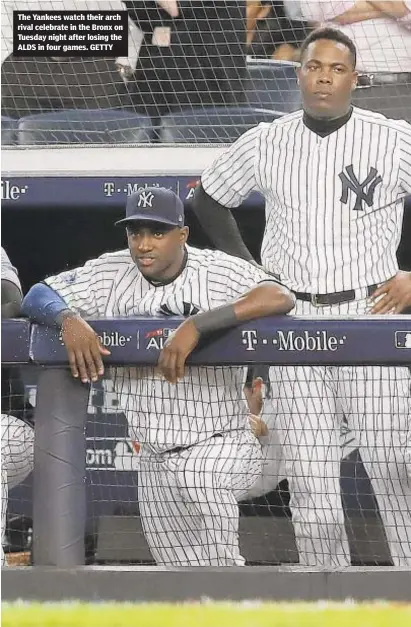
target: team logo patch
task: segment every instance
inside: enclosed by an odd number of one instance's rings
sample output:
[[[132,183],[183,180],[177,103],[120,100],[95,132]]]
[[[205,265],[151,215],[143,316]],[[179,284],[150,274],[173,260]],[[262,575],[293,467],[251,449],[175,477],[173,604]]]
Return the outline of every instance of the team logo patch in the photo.
[[[72,270],[64,273],[61,277],[62,280],[67,284],[73,284],[76,280],[77,274],[76,270]]]
[[[352,164],[344,168],[344,170],[339,175],[342,185],[342,194],[340,200],[343,204],[348,204],[349,190],[350,190],[355,194],[356,198],[355,204],[353,208],[356,211],[366,210],[362,205],[363,201],[369,207],[373,205],[375,191],[377,186],[382,182],[382,178],[374,167],[371,167],[370,171],[364,181],[360,182],[354,173],[353,166]]]
[[[395,344],[396,348],[405,349],[411,349],[411,332],[409,331],[396,331],[395,334]]]

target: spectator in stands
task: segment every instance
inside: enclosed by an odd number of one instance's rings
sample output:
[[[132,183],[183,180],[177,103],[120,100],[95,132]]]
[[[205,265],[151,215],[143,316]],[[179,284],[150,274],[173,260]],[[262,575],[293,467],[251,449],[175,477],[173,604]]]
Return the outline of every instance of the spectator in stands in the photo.
[[[299,46],[308,34],[309,24],[300,20],[290,20],[284,11],[284,1],[278,2],[272,0],[247,0],[247,36],[248,54],[254,57],[272,58],[276,60],[299,61]]]
[[[16,57],[12,54],[13,44],[13,10],[45,10],[49,11],[64,10],[125,10],[124,4],[118,0],[105,1],[101,0],[40,0],[36,2],[26,2],[18,0],[3,0],[2,5],[2,39],[1,100],[2,114],[16,118],[61,109],[86,109],[113,108],[132,109],[132,103],[124,79],[134,72],[143,35],[130,18],[129,23],[129,56],[115,59],[106,58]]]
[[[358,87],[354,93],[353,103],[358,106],[380,112],[392,118],[404,119],[411,122],[411,1],[340,0],[336,1],[326,0],[284,0],[286,9],[290,18],[307,20],[318,23],[325,23],[336,26],[353,40],[357,49],[358,59],[357,68],[359,72]]]
[[[126,1],[126,5],[132,18],[144,34],[134,79],[133,101],[138,112],[157,118],[171,111],[195,106],[232,105],[243,101],[242,80],[245,74],[246,62],[246,0],[233,2],[229,0],[183,0],[159,2]]]
[[[11,368],[2,367],[1,377],[2,389],[1,442],[1,547],[1,564],[5,565],[3,546],[6,524],[8,501],[8,490],[24,480],[33,468],[34,440],[34,431],[32,422],[31,407],[25,404],[24,395],[24,387],[20,379]],[[17,272],[10,262],[5,250],[1,247],[1,319],[19,316],[22,293]]]

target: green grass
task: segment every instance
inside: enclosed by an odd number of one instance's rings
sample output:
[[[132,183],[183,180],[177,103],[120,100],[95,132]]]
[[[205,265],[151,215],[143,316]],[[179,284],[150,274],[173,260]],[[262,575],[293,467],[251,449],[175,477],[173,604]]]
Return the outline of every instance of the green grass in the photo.
[[[236,604],[230,603],[156,604],[110,603],[63,603],[59,604],[47,603],[2,603],[2,627],[195,627],[411,627],[411,605],[390,604],[386,603],[365,604],[343,603],[339,604],[322,602],[309,604],[305,603],[262,603],[250,601]]]

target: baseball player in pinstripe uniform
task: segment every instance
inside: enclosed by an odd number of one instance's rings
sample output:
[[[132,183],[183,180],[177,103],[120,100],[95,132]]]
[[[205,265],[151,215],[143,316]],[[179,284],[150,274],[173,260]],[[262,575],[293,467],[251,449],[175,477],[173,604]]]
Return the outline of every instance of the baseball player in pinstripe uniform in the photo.
[[[243,387],[246,373],[244,367],[191,367],[184,371],[185,360],[202,336],[216,330],[228,328],[247,320],[272,314],[288,312],[294,305],[294,297],[260,268],[219,251],[199,250],[186,245],[188,230],[184,225],[184,206],[172,191],[146,187],[128,198],[125,219],[119,222],[127,228],[129,250],[106,254],[73,271],[65,272],[33,287],[23,301],[23,311],[33,319],[51,325],[60,324],[73,375],[84,382],[96,380],[104,371],[101,356],[109,353],[100,344],[95,333],[81,316],[101,317],[178,315],[189,317],[166,341],[156,367],[115,367],[111,373],[119,402],[127,417],[131,435],[142,444],[139,478],[139,502],[144,531],[156,563],[167,566],[243,565],[244,561],[239,551],[238,532],[239,517],[237,495],[250,487],[261,472],[261,445],[250,429]]]
[[[28,411],[24,411],[24,387],[10,370],[2,367],[2,403],[1,428],[1,564],[6,565],[3,549],[4,536],[6,529],[6,522],[9,490],[24,480],[33,468],[34,446],[34,432],[33,425],[23,419],[28,416]],[[22,297],[20,281],[16,270],[12,265],[4,248],[1,247],[1,315],[2,319],[19,316]]]
[[[269,123],[264,123],[244,134],[204,172],[192,205],[202,225],[219,248],[247,259],[252,260],[228,209],[238,207],[253,190],[259,190],[266,199],[266,224],[261,253],[263,266],[296,294],[296,315],[307,316],[357,315],[377,310],[381,313],[400,312],[404,302],[403,293],[410,289],[410,274],[398,272],[396,252],[400,240],[405,196],[411,192],[411,126],[404,121],[390,120],[380,114],[351,107],[351,95],[356,83],[356,50],[351,40],[337,30],[327,28],[313,32],[304,43],[298,76],[304,109]],[[291,507],[301,563],[309,565],[345,565],[350,562],[339,485],[340,469],[339,428],[343,414],[359,438],[361,454],[374,488],[395,565],[411,565],[411,486],[409,477],[410,451],[410,377],[406,368],[370,367],[272,367],[270,374],[276,423],[290,480]],[[383,299],[373,307],[373,295]]]

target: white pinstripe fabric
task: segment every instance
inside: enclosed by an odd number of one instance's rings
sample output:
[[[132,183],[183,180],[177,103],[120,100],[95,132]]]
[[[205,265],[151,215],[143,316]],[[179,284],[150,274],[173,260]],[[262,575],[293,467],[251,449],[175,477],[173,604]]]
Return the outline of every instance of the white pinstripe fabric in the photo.
[[[204,189],[213,199],[230,208],[238,207],[253,190],[261,192],[266,202],[266,224],[261,251],[263,266],[281,277],[282,282],[292,290],[321,294],[363,287],[382,282],[395,274],[398,268],[396,253],[400,238],[405,194],[411,193],[411,126],[404,121],[390,120],[377,113],[354,108],[352,116],[346,124],[330,135],[321,137],[304,125],[301,111],[280,118],[271,123],[263,123],[247,132],[210,166],[204,172],[201,179]],[[351,189],[348,193],[347,203],[343,203],[343,188],[340,176],[350,164],[358,181],[363,182],[373,167],[382,180],[375,188],[372,205],[368,207],[363,200],[360,211],[355,209],[356,195]]]
[[[22,421],[10,415],[2,414],[1,417],[1,537],[3,542],[6,524],[6,520],[8,501],[8,491],[15,486],[23,481],[33,469],[34,441],[34,432],[33,428]],[[4,554],[2,548],[2,565],[4,565]]]
[[[364,313],[367,304],[364,299],[366,287],[390,279],[398,269],[396,255],[401,233],[404,197],[411,192],[411,126],[403,121],[391,120],[377,113],[354,108],[350,119],[336,131],[323,137],[313,132],[304,124],[302,111],[285,116],[269,124],[261,124],[243,135],[203,173],[201,181],[205,190],[213,199],[230,208],[238,207],[253,190],[260,191],[266,200],[266,224],[261,253],[263,265],[291,289],[312,294],[323,294],[355,289],[358,302],[317,309],[309,303],[297,301],[296,314],[323,315]],[[361,452],[376,491],[395,564],[411,564],[410,530],[409,489],[404,472],[404,446],[409,437],[409,374],[402,369],[333,369],[299,368],[271,368],[279,437],[291,476],[293,517],[302,564],[339,565],[349,563],[339,488],[339,432],[343,411],[360,432]],[[370,192],[366,202],[356,187],[345,189],[343,183],[350,167],[358,182],[375,179],[375,189],[365,186],[363,192]],[[351,405],[337,398],[343,390]]]
[[[145,535],[156,563],[166,566],[244,566],[244,559],[240,553],[238,532],[239,514],[237,501],[239,494],[247,490],[261,474],[261,448],[257,439],[249,432],[241,431],[225,435],[194,446],[178,454],[152,455],[142,457],[139,478],[139,501]]]
[[[339,485],[341,454],[339,445],[341,422],[344,415],[358,438],[361,456],[374,488],[394,563],[400,566],[411,566],[411,487],[410,483],[411,415],[410,375],[406,368],[370,367],[346,367],[283,367],[270,369],[274,412],[291,492],[291,506],[301,562],[308,565],[336,566],[348,563],[348,548],[343,524],[344,520]],[[364,300],[332,306],[316,308],[307,302],[297,301],[296,315],[325,316],[362,314],[368,312],[369,302]]]
[[[238,509],[235,493],[247,490],[261,471],[261,447],[249,431],[247,412],[243,390],[246,373],[244,367],[187,367],[185,379],[172,386],[152,368],[123,367],[110,369],[120,406],[127,416],[131,436],[142,444],[143,458],[139,489],[141,514],[147,540],[157,563],[173,565],[230,565],[243,563],[238,546]],[[167,285],[153,286],[144,279],[126,250],[108,254],[89,262],[82,268],[49,278],[46,282],[63,297],[70,307],[86,316],[159,316],[164,306],[175,315],[185,315],[185,304],[193,305],[197,311],[206,311],[239,296],[259,282],[270,278],[265,272],[246,262],[217,251],[203,250],[187,247],[188,255],[187,264],[176,280]],[[191,447],[179,454],[170,455],[167,451],[176,447]],[[223,438],[212,438],[214,433],[223,433]],[[165,316],[159,327],[168,327]]]

